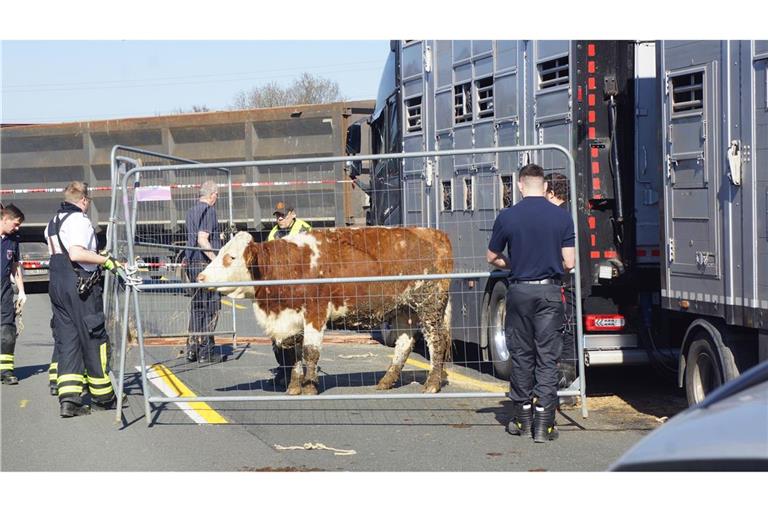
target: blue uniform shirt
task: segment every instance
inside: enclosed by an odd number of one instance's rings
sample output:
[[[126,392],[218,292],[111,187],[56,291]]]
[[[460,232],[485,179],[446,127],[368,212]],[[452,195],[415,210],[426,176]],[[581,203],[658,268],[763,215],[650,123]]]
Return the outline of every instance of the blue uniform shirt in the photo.
[[[513,206],[501,211],[495,221],[488,249],[500,255],[506,248],[510,265],[511,279],[522,280],[536,280],[560,277],[564,271],[562,263],[562,247],[574,247],[575,243],[574,225],[569,212],[562,208],[551,204],[545,197],[526,197]]]
[[[12,262],[18,262],[20,258],[18,242],[19,239],[17,234],[3,236],[0,242],[0,248],[3,254],[0,254],[1,270],[0,277],[2,278],[3,284],[10,282],[11,268]]]
[[[219,249],[221,246],[217,216],[215,208],[201,201],[200,201],[188,210],[186,215],[187,245],[191,247],[198,247],[197,238],[198,232],[202,231],[209,233],[209,242],[214,249]],[[202,251],[193,251],[187,250],[186,255],[187,259],[193,261],[208,261]]]

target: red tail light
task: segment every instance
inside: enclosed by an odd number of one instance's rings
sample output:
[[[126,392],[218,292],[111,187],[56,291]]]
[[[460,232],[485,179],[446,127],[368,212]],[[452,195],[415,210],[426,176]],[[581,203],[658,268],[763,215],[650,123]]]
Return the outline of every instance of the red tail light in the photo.
[[[30,269],[41,269],[48,268],[50,262],[46,261],[24,260],[26,261],[21,261],[22,268],[29,270]]]
[[[625,320],[623,315],[613,314],[599,314],[595,315],[585,315],[585,329],[589,331],[619,331],[623,329],[625,325]]]

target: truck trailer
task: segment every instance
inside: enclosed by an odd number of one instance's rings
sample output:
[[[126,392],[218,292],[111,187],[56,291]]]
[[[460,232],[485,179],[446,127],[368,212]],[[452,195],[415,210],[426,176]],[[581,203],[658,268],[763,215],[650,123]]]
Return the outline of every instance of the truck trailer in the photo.
[[[585,361],[586,366],[653,363],[678,372],[691,404],[699,402],[712,389],[768,356],[768,315],[767,178],[766,77],[767,41],[428,41],[392,41],[370,125],[372,150],[375,154],[553,144],[567,148],[574,160],[578,216]],[[539,163],[548,172],[566,173],[565,159],[556,155],[532,152],[469,157],[436,158],[414,169],[416,159],[375,160],[368,169],[353,167],[351,171],[371,197],[366,221],[373,225],[417,225],[439,227],[451,236],[458,271],[487,270],[484,254],[497,213],[519,200],[515,172],[530,160]],[[454,342],[474,345],[500,378],[508,378],[510,362],[504,335],[505,279],[456,280],[452,286],[452,330]],[[349,149],[356,153],[357,126],[349,128]]]

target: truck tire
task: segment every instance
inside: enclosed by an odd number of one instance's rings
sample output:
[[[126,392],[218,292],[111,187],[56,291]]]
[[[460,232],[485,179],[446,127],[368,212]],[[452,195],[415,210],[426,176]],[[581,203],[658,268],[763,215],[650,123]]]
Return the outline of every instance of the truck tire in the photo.
[[[493,367],[494,374],[497,378],[508,380],[511,372],[511,361],[506,342],[505,332],[506,298],[507,287],[505,281],[497,281],[494,285],[489,295],[486,305],[485,317],[488,322],[484,324],[486,329],[487,351]]]
[[[688,401],[690,406],[700,403],[710,392],[721,385],[726,379],[720,366],[717,347],[709,334],[705,332],[700,332],[691,344],[686,357],[685,376],[685,388]]]

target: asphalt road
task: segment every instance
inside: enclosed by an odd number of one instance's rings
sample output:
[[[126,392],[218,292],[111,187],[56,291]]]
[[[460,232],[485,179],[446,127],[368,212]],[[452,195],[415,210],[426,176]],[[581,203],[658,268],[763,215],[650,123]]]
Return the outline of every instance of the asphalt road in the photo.
[[[2,471],[510,471],[603,471],[628,448],[684,405],[684,398],[671,384],[648,368],[592,369],[588,371],[589,417],[584,419],[576,407],[560,411],[557,419],[561,433],[559,441],[536,446],[531,440],[509,436],[504,429],[510,413],[505,400],[494,398],[424,398],[393,400],[333,400],[311,401],[221,402],[153,405],[148,425],[140,383],[138,349],[129,349],[126,378],[127,406],[119,423],[112,412],[97,412],[82,418],[60,419],[57,400],[48,394],[46,372],[52,348],[48,295],[31,294],[23,316],[25,327],[17,344],[16,363],[20,385],[2,387],[2,453],[0,463]],[[189,364],[179,355],[179,346],[148,346],[146,366],[156,365],[150,387],[152,396],[160,397],[169,387],[196,396],[283,396],[268,384],[274,360],[268,344],[252,343],[227,348],[228,361],[212,365]],[[376,380],[386,368],[392,350],[377,343],[326,343],[321,358],[321,396],[373,393]],[[463,367],[452,367],[445,392],[504,390],[504,383],[488,375]],[[423,354],[412,354],[399,387],[386,393],[419,393],[425,375]]]

